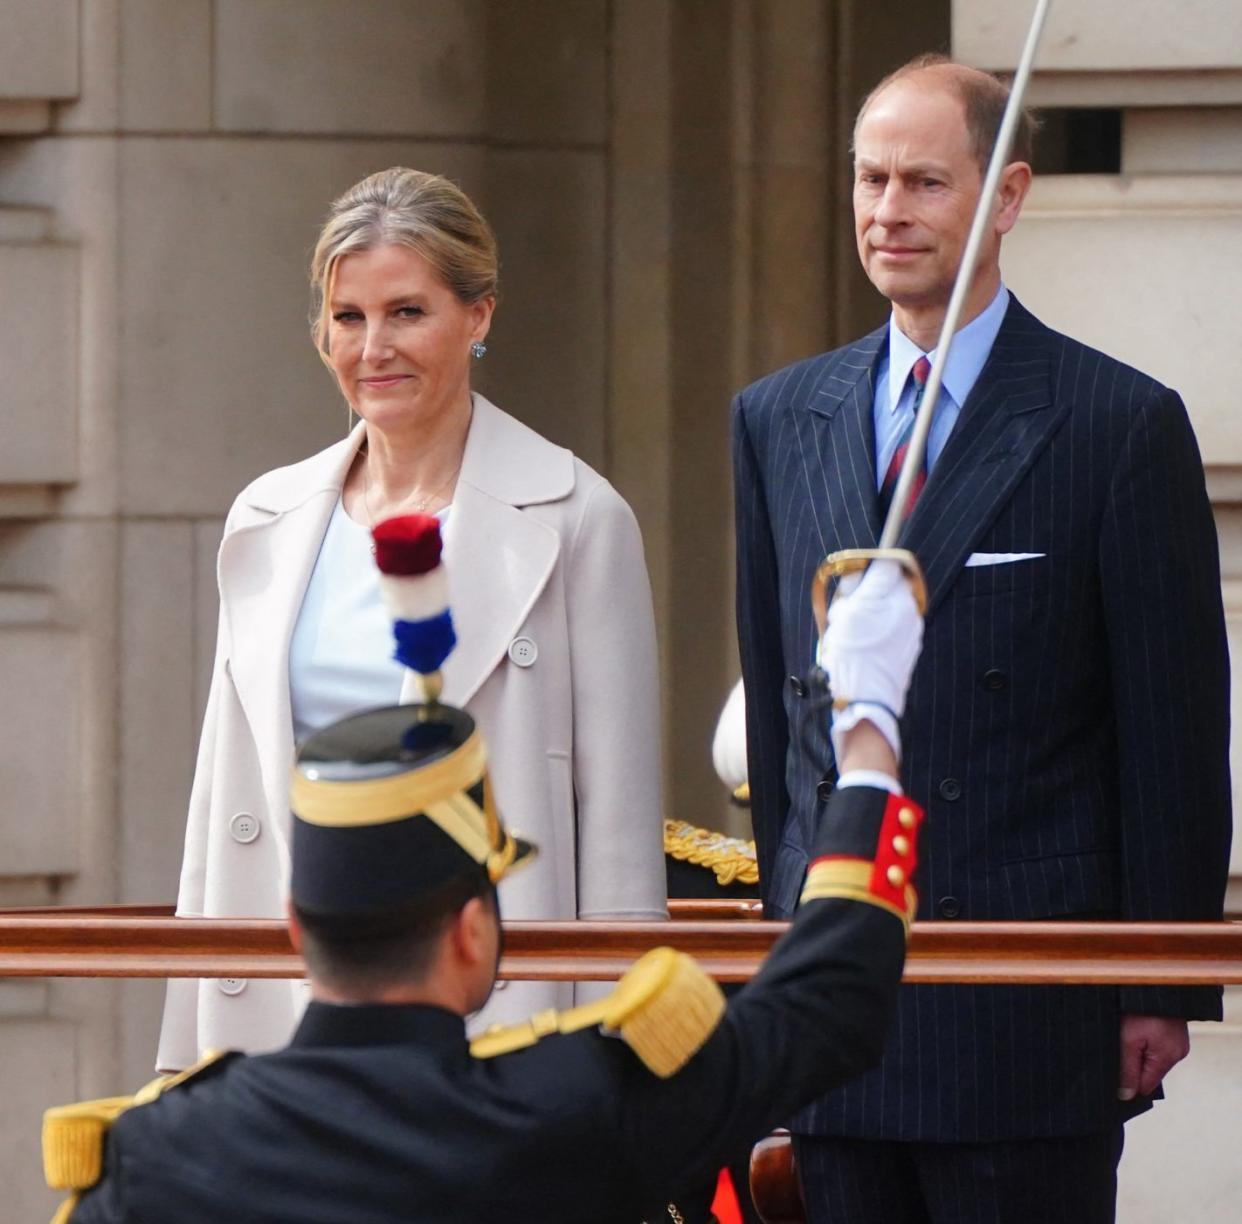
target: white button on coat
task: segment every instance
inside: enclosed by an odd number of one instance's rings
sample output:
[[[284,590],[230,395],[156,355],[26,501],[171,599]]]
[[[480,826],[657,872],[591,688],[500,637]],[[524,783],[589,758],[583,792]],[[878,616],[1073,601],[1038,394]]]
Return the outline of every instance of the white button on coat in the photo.
[[[224,978],[217,981],[218,989],[224,994],[230,996],[235,996],[240,994],[246,989],[247,983],[247,979],[234,978]]]
[[[528,668],[534,664],[538,656],[538,650],[536,644],[531,638],[524,636],[519,636],[512,641],[508,649],[508,655],[511,661],[519,667]]]
[[[250,844],[259,837],[261,830],[261,822],[258,817],[248,812],[237,812],[229,821],[229,831],[232,838],[237,842],[243,844]]]

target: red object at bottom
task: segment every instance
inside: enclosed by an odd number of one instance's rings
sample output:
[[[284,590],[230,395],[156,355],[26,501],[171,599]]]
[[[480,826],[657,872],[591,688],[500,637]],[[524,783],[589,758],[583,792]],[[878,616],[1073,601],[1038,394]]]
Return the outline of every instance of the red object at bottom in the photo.
[[[711,1206],[711,1211],[720,1224],[744,1224],[737,1195],[728,1168],[722,1168],[719,1175],[716,1193]]]

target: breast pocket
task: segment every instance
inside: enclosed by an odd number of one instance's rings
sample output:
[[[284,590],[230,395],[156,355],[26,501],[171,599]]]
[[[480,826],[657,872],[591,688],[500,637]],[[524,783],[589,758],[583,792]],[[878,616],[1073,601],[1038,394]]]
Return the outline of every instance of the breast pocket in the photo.
[[[1055,563],[1053,557],[1047,554],[1032,556],[978,552],[970,555],[958,580],[959,593],[967,599],[1003,595],[1019,591],[1036,590],[1049,584]]]

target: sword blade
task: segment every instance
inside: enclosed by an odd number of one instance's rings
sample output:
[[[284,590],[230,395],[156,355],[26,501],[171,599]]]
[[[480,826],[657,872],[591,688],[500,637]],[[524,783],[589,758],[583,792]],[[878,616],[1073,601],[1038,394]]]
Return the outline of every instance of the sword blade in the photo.
[[[982,241],[998,207],[997,190],[1000,178],[1008,159],[1014,132],[1020,116],[1031,71],[1051,0],[1038,0],[992,153],[966,245],[937,343],[935,355],[878,547],[884,549],[895,547],[906,516],[905,512],[916,476],[922,467],[929,434],[951,345],[975,270]]]

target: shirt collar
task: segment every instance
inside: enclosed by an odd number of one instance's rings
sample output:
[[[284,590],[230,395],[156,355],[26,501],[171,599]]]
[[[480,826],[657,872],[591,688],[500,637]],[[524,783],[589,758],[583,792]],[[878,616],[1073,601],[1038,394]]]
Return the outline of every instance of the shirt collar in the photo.
[[[977,316],[955,334],[943,378],[943,387],[959,407],[963,405],[981,372],[999,331],[1009,304],[1010,296],[1003,284],[990,304]],[[889,317],[889,364],[888,368],[889,412],[895,412],[914,364],[925,353],[899,329],[894,316]],[[936,349],[925,355],[934,363]]]
[[[342,1047],[402,1044],[419,1045],[439,1050],[454,1049],[464,1053],[468,1048],[463,1017],[439,1007],[414,1004],[376,1004],[342,1005],[312,1001],[308,1006],[290,1044],[297,1047]]]

